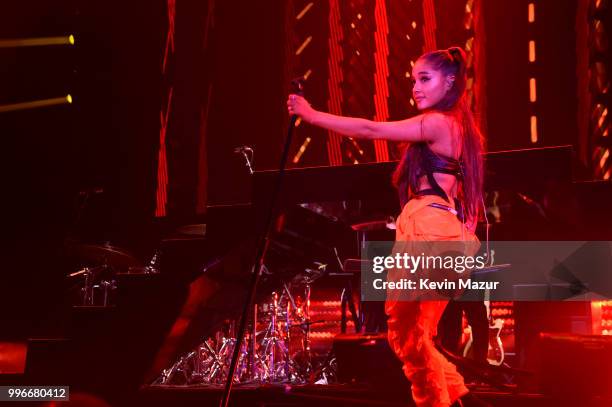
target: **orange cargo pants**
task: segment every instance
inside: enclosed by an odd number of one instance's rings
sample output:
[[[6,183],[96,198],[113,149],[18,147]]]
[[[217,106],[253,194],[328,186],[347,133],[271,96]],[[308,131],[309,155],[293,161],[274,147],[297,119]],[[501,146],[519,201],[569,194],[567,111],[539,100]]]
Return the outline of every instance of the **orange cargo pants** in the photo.
[[[468,392],[462,376],[458,373],[456,367],[451,363],[435,348],[433,340],[437,332],[437,325],[448,301],[443,299],[436,301],[418,301],[418,294],[413,302],[389,292],[385,306],[385,310],[388,317],[388,340],[391,347],[403,364],[404,373],[411,383],[413,399],[418,407],[448,407],[456,400]],[[411,199],[404,207],[397,221],[396,242],[423,241],[467,241],[479,246],[478,239],[451,212],[428,206],[432,201],[455,208],[453,203],[450,204],[437,196],[428,195]],[[388,280],[399,279],[402,275],[392,275],[397,271],[389,269]]]

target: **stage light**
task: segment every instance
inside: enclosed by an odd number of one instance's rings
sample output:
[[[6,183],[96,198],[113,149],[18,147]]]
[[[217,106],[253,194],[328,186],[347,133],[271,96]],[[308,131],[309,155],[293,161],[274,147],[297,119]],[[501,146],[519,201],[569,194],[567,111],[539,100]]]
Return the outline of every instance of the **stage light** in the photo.
[[[295,155],[293,159],[293,163],[296,164],[299,162],[303,154],[306,150],[311,141],[311,137],[306,137],[305,141],[303,143],[300,147],[298,151]]]
[[[598,127],[601,128],[603,127],[608,111],[608,109],[606,108],[604,108],[599,118],[598,123]]]
[[[530,119],[531,129],[531,142],[533,143],[537,143],[538,139],[537,122],[537,117],[533,114]]]
[[[530,78],[530,102],[532,102],[532,103],[536,101],[536,79],[534,78]]]
[[[22,47],[45,46],[68,45],[74,45],[75,41],[73,34],[68,36],[48,37],[31,38],[13,39],[8,39],[0,40],[0,48],[18,48]]]
[[[305,14],[313,7],[314,3],[312,2],[311,2],[305,6],[300,13],[296,16],[296,20],[299,20],[304,17]]]
[[[466,41],[465,50],[469,52],[468,53],[470,56],[472,53],[472,49],[474,41],[474,37],[471,37]]]
[[[535,20],[535,7],[534,3],[529,3],[528,6],[528,19],[529,23],[533,23]]]
[[[535,45],[535,41],[531,40],[530,42],[529,40],[529,61],[531,62],[535,62],[536,58],[536,52]]]
[[[72,97],[69,93],[67,96],[33,101],[28,102],[24,102],[12,104],[0,105],[0,113],[31,109],[50,106],[66,104],[71,104],[73,100],[72,101]]]
[[[296,56],[301,54],[303,51],[309,44],[312,40],[312,36],[307,37],[302,44],[297,50],[295,54]]]
[[[602,155],[601,160],[600,158],[599,164],[600,168],[604,168],[606,161],[608,158],[610,154],[608,149],[606,149]]]

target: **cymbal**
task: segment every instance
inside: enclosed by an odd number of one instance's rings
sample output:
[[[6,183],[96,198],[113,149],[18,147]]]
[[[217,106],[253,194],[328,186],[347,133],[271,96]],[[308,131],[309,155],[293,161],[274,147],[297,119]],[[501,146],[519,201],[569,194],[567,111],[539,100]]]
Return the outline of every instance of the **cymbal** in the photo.
[[[167,236],[162,239],[162,242],[184,241],[187,240],[200,239],[205,237],[207,228],[207,224],[188,224],[179,227],[174,230]]]
[[[206,232],[206,224],[189,224],[178,227],[175,231],[176,235],[177,234],[192,236],[205,236]]]
[[[141,267],[142,263],[132,254],[128,251],[108,244],[104,244],[100,245],[96,244],[76,244],[69,249],[70,255],[90,265],[108,265],[117,270],[127,270],[131,267]]]

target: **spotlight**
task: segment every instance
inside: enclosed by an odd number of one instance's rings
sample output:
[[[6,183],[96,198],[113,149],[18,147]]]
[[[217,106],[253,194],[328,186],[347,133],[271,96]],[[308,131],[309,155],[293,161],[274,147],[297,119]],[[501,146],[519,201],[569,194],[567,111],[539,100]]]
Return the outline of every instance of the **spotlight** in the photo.
[[[18,103],[12,104],[0,105],[0,113],[31,109],[50,106],[66,104],[72,104],[73,100],[72,96],[69,93],[68,95],[61,97]]]
[[[67,36],[49,37],[28,38],[16,39],[6,39],[0,40],[0,48],[18,48],[22,47],[45,46],[70,45],[74,45],[75,41],[74,35],[70,34],[72,35]]]

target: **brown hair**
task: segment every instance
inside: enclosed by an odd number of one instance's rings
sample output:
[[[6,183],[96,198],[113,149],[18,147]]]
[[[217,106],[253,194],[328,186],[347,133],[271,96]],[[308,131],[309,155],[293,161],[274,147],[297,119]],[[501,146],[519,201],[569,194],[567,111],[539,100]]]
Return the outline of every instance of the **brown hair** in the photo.
[[[438,50],[426,53],[419,57],[434,69],[446,76],[454,74],[455,78],[452,86],[441,101],[430,109],[442,112],[454,117],[461,127],[461,134],[462,154],[461,161],[463,169],[462,191],[461,191],[466,213],[470,217],[478,216],[480,204],[482,199],[483,177],[483,159],[484,141],[475,121],[467,101],[466,92],[467,77],[466,70],[466,59],[464,51],[459,47],[452,47],[446,50]],[[419,143],[413,143],[405,153],[393,176],[394,185],[399,189],[400,197],[418,191],[421,166]]]

